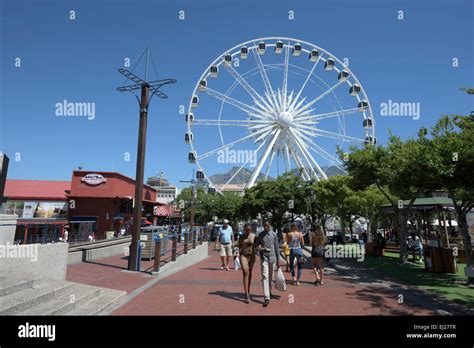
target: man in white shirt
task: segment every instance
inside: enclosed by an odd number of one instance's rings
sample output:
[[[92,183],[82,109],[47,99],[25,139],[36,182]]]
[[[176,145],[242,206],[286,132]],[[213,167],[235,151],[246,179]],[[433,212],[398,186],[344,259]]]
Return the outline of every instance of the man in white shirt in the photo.
[[[221,270],[225,269],[228,271],[230,270],[229,265],[230,257],[233,256],[233,243],[234,239],[232,227],[229,225],[229,221],[226,219],[223,220],[223,225],[220,229],[217,238],[217,242],[220,246],[220,255],[222,264],[221,266]]]

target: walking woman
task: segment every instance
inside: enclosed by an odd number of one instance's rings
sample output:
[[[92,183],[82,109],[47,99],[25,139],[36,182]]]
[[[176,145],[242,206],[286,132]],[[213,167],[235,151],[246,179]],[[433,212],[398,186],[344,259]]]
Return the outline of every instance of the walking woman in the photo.
[[[284,235],[283,241],[282,248],[285,258],[286,265],[286,269],[285,272],[289,272],[289,265],[290,249],[287,242],[288,237],[287,236],[288,232],[288,228],[285,228],[283,232],[283,237]]]
[[[240,237],[238,242],[239,254],[240,261],[243,274],[243,282],[246,300],[245,301],[246,303],[250,303],[250,288],[252,276],[252,271],[255,261],[255,257],[256,235],[252,232],[252,228],[250,224],[245,224],[244,229],[244,233]]]
[[[315,285],[324,285],[323,279],[324,275],[324,259],[326,239],[324,233],[319,225],[315,225],[317,226],[313,226],[310,240],[312,249],[311,256],[312,254],[312,259],[313,269],[315,273],[316,277]]]
[[[290,270],[293,280],[293,284],[300,285],[300,281],[302,270],[303,262],[303,258],[302,247],[304,244],[304,238],[302,233],[298,231],[297,226],[294,222],[291,226],[291,231],[287,235],[287,243],[290,249]],[[297,278],[295,278],[295,269],[294,265],[295,257],[297,260]]]

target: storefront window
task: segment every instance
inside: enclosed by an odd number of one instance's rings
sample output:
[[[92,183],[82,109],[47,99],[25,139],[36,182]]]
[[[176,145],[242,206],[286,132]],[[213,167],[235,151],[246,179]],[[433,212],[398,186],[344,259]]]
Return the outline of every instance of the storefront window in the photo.
[[[25,218],[29,219],[34,218],[67,218],[67,203],[58,201],[57,202],[33,201],[8,201],[6,205],[6,214],[14,214],[21,218]]]
[[[72,225],[72,229],[69,235],[69,242],[72,243],[80,242],[89,241],[89,235],[92,235],[96,230],[96,223],[94,222],[72,222],[71,225]]]
[[[7,200],[5,213],[7,214],[16,215],[20,217],[24,216],[23,215],[24,201],[8,201]]]
[[[53,225],[46,224],[42,225],[18,225],[15,236],[15,242],[19,244],[34,244],[38,243],[42,244],[54,242],[59,242],[59,237],[61,236],[62,226],[58,225]]]

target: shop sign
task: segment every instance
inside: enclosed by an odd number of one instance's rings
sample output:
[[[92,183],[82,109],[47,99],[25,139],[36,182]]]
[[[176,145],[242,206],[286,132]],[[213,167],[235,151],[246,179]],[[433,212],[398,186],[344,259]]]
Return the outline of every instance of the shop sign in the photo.
[[[108,180],[100,174],[88,174],[82,178],[81,181],[86,183],[90,185],[96,186],[106,182]]]
[[[107,231],[105,232],[106,236],[106,239],[113,239],[115,236],[115,231]]]

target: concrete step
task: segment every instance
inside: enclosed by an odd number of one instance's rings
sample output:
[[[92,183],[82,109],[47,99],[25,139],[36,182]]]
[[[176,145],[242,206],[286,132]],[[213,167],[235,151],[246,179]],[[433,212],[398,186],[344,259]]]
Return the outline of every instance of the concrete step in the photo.
[[[126,292],[112,289],[107,289],[89,285],[36,277],[36,276],[0,271],[0,315],[29,315],[33,316],[52,315],[105,315],[110,313],[117,307],[125,302],[126,298]]]
[[[15,315],[19,313],[42,303],[56,299],[60,296],[70,293],[75,283],[69,282],[42,279],[34,282],[31,288],[28,288],[0,297],[0,315]]]
[[[33,278],[35,277],[27,278],[20,278],[14,277],[0,276],[0,296],[6,296],[10,294],[15,293],[28,288],[32,288],[34,283],[40,278]]]
[[[110,289],[103,289],[101,295],[89,302],[73,310],[65,315],[107,315],[117,308],[126,301],[126,297],[127,295],[125,291],[114,290]]]
[[[75,284],[71,290],[71,291],[56,298],[34,306],[17,314],[22,315],[30,315],[34,316],[49,315],[63,315],[89,302],[101,294],[102,288],[80,284]]]

